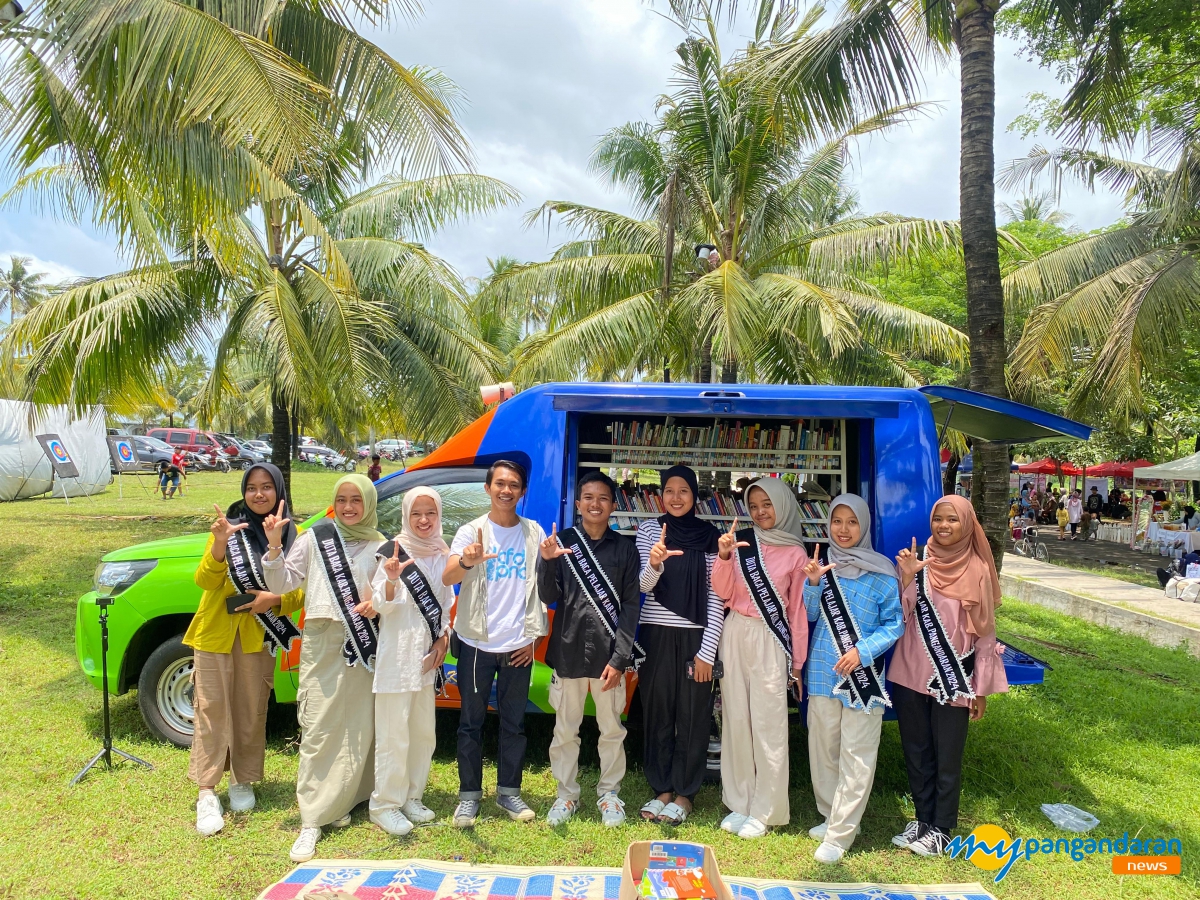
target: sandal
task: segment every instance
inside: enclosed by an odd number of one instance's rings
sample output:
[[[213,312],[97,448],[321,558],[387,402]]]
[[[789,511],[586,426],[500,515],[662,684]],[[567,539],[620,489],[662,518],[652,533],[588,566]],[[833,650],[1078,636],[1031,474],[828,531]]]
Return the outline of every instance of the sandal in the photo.
[[[688,811],[673,801],[665,806],[656,822],[674,827],[682,824],[688,818]]]
[[[658,821],[666,805],[659,799],[653,798],[644,805],[640,811],[640,815],[643,820],[650,821]]]

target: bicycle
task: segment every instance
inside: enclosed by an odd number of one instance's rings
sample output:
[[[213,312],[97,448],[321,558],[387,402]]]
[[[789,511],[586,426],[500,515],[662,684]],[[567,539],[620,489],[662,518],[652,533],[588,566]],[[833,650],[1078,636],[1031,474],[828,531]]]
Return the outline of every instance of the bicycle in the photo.
[[[1043,562],[1048,562],[1049,554],[1047,545],[1038,538],[1037,528],[1031,525],[1014,525],[1013,534],[1014,541],[1013,552],[1017,555],[1028,558],[1034,558]]]

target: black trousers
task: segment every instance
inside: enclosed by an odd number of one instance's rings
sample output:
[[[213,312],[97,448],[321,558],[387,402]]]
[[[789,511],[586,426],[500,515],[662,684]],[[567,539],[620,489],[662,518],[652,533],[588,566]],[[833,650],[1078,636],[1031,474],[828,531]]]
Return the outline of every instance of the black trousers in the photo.
[[[457,759],[460,782],[459,800],[481,800],[483,767],[481,738],[493,682],[497,684],[497,710],[500,721],[497,766],[497,794],[519,795],[527,741],[524,729],[524,721],[533,666],[502,666],[500,655],[478,650],[456,638],[454,642],[457,655],[457,683],[460,694],[460,720],[457,736]]]
[[[702,630],[646,624],[639,627],[638,640],[648,654],[640,669],[638,687],[642,703],[645,740],[643,758],[645,776],[655,794],[673,792],[692,800],[702,785],[707,768],[707,754],[712,718],[712,682],[698,683],[686,677],[687,663],[695,658],[701,646]]]
[[[938,704],[932,697],[897,684],[891,684],[893,705],[896,712],[909,781],[918,821],[949,833],[957,826],[962,779],[962,765],[970,714],[968,708]]]

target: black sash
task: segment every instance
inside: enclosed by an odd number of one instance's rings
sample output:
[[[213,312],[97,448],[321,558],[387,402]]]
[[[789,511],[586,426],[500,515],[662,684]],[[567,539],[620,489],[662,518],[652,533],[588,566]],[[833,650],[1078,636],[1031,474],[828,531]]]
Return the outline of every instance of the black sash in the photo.
[[[258,554],[241,529],[231,535],[226,546],[226,557],[229,576],[238,592],[245,594],[253,590],[269,591],[262,575]],[[255,613],[256,618],[263,627],[269,653],[274,657],[279,649],[289,652],[294,641],[301,637],[301,632],[290,617],[277,615],[270,609],[262,613]]]
[[[442,610],[439,600],[424,573],[414,561],[413,565],[408,566],[401,571],[399,578],[413,598],[431,633],[431,641],[435,643],[442,634]],[[377,561],[384,562],[394,554],[397,541],[388,541],[377,553]],[[440,694],[444,688],[443,668],[439,665],[435,670],[435,691]],[[399,546],[398,558],[402,562],[410,558],[403,546]]]
[[[336,525],[325,519],[312,527],[317,553],[321,559],[338,608],[342,616],[347,638],[343,651],[348,667],[361,663],[367,671],[373,672],[378,643],[378,634],[375,620],[366,618],[354,612],[354,607],[362,601],[353,575],[352,564]]]
[[[914,616],[926,652],[932,666],[933,673],[927,685],[928,692],[940,704],[952,703],[957,698],[973,699],[975,695],[970,683],[970,677],[973,673],[975,660],[973,647],[962,656],[958,656],[937,610],[928,593],[927,570],[922,568],[916,575],[917,595]],[[924,559],[926,548],[922,547],[918,552],[918,559]]]
[[[825,622],[831,633],[839,653],[843,655],[856,645],[861,636],[856,622],[833,571],[823,574],[821,581],[821,612]],[[833,695],[849,697],[855,704],[861,704],[864,711],[869,711],[874,705],[891,706],[891,702],[881,677],[874,664],[868,667],[860,666],[833,689]]]
[[[615,641],[619,624],[618,593],[587,542],[576,528],[569,528],[557,534],[558,544],[572,552],[564,558],[595,613],[605,628],[611,640]],[[632,646],[631,663],[634,670],[638,669],[646,657],[644,650],[635,640]]]
[[[754,529],[750,528],[737,532],[736,540],[748,543],[748,547],[737,548],[741,573],[749,593],[765,623],[786,654],[789,679],[792,671],[792,640],[785,605],[771,579],[761,555],[761,550]]]

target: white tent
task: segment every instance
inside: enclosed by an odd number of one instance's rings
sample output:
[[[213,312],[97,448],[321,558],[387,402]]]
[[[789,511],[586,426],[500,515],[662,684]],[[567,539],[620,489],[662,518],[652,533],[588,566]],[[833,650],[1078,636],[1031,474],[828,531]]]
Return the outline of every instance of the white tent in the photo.
[[[35,417],[31,428],[31,404],[10,400],[0,400],[0,501],[19,500],[53,491],[54,497],[79,496],[103,491],[111,481],[110,463],[103,409],[95,406],[83,417],[75,417],[67,407],[50,407]],[[79,470],[79,478],[63,481],[52,477],[52,467],[34,435],[57,433]]]
[[[1133,470],[1133,476],[1135,480],[1163,480],[1186,481],[1200,480],[1200,452],[1176,460],[1153,466],[1137,468]]]

